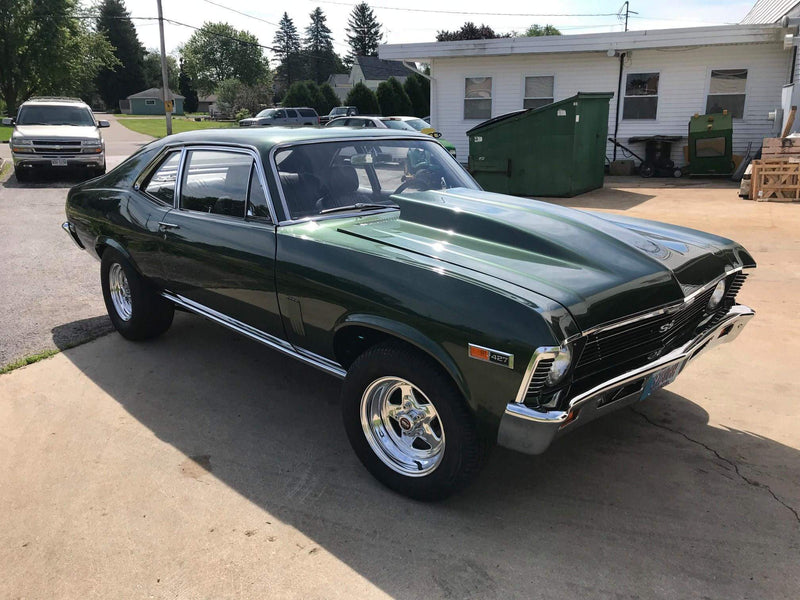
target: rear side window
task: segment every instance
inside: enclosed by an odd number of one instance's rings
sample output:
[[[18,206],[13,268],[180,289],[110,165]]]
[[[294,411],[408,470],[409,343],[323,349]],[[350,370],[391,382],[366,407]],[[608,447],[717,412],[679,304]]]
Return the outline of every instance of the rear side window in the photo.
[[[180,151],[175,151],[168,154],[161,164],[153,173],[143,188],[146,193],[167,204],[173,205],[174,201],[174,194],[180,157]]]
[[[317,115],[316,111],[312,109],[298,109],[298,111],[302,116],[307,117],[316,117]]]
[[[291,118],[297,118],[297,116],[298,116],[296,111],[291,109],[287,109],[286,112],[288,117]]]
[[[241,153],[205,150],[193,150],[188,152],[183,179],[181,186],[180,205],[181,209],[242,218],[245,216],[245,209],[254,161],[250,155]]]
[[[247,215],[248,219],[254,219],[271,223],[272,221],[269,210],[267,199],[263,188],[258,177],[257,170],[254,164],[250,176],[249,195],[247,209]]]

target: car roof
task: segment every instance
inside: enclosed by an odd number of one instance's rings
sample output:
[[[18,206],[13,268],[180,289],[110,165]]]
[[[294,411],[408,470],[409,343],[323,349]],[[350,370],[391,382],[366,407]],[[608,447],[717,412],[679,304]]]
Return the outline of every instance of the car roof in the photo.
[[[227,144],[252,146],[263,152],[267,152],[274,146],[279,144],[362,138],[413,138],[431,140],[430,136],[415,132],[408,132],[389,129],[371,129],[367,131],[363,129],[308,127],[300,128],[278,127],[269,128],[213,129],[197,130],[168,136],[154,143],[169,144]]]
[[[21,106],[29,104],[46,105],[73,105],[88,106],[85,102],[79,99],[55,97],[34,97],[27,100],[20,105]]]

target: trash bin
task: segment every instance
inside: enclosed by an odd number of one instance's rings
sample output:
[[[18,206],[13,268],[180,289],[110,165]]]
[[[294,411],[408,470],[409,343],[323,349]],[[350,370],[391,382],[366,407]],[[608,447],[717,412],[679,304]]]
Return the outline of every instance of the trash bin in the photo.
[[[469,149],[468,168],[480,185],[488,191],[527,196],[548,196],[569,197],[603,186],[608,122],[609,100],[613,97],[612,93],[580,93],[574,96],[539,108],[517,111],[488,120],[468,131]]]
[[[701,115],[695,114],[689,121],[689,171],[691,175],[728,175],[734,171],[735,165],[733,160],[732,139],[733,122],[730,114],[725,109],[722,113]]]

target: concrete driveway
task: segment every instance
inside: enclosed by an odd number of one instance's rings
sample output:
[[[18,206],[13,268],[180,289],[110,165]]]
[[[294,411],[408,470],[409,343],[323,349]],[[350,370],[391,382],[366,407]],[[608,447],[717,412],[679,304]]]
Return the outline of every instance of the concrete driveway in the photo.
[[[34,183],[19,184],[13,174],[0,185],[0,308],[0,367],[33,353],[70,346],[110,330],[99,286],[99,265],[86,253],[78,249],[60,227],[65,219],[64,208],[67,192],[78,180],[46,176]],[[112,168],[152,138],[134,132],[119,124],[113,115],[98,115],[110,121],[111,127],[103,130],[106,146],[108,169]],[[8,159],[10,152],[7,144],[0,144],[0,150]]]
[[[157,598],[796,598],[800,583],[800,385],[796,376],[800,346],[797,300],[800,294],[800,205],[758,204],[739,200],[728,183],[649,188],[634,180],[560,204],[611,210],[698,227],[740,240],[760,263],[739,297],[759,312],[734,344],[720,347],[686,369],[676,382],[641,404],[585,426],[537,458],[496,450],[477,483],[460,496],[434,506],[409,501],[382,488],[360,466],[346,442],[337,407],[339,382],[191,315],[179,314],[169,333],[149,343],[129,343],[115,333],[0,377],[0,559],[0,598]],[[72,322],[65,310],[53,335]]]

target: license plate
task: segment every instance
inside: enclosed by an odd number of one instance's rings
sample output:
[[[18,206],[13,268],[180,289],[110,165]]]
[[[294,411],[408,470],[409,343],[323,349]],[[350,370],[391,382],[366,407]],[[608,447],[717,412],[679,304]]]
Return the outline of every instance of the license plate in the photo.
[[[643,400],[656,391],[673,382],[680,371],[681,363],[679,362],[658,371],[650,375],[645,382],[639,400]]]
[[[52,159],[51,161],[51,165],[54,166],[67,166],[67,159]]]

